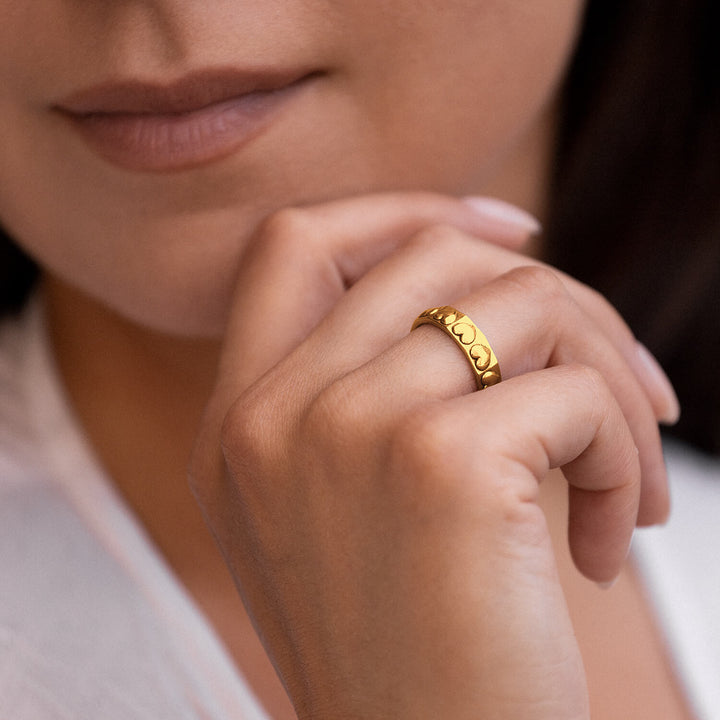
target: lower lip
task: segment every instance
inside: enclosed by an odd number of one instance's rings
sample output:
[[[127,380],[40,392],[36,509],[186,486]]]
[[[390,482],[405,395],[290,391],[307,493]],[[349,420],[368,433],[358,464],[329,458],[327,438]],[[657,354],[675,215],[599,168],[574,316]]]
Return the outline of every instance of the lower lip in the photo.
[[[220,160],[236,151],[262,132],[291,98],[295,96],[307,83],[310,76],[279,89],[249,93],[188,112],[180,113],[97,113],[79,114],[63,112],[93,151],[114,165],[136,171],[165,172],[187,169]]]

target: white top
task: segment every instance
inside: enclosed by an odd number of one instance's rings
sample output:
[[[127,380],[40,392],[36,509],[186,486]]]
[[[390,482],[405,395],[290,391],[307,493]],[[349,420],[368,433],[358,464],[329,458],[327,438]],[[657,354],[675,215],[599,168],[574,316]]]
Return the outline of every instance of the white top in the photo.
[[[18,720],[77,720],[84,718],[114,720],[269,720],[243,678],[239,675],[210,626],[173,575],[98,466],[68,410],[49,355],[39,311],[34,307],[21,322],[0,327],[0,718]]]
[[[239,675],[211,627],[173,575],[100,469],[69,411],[51,359],[39,310],[33,305],[21,321],[0,325],[0,717],[16,720],[76,720],[83,717],[116,720],[268,720],[243,678]],[[675,504],[671,523],[664,528],[638,531],[634,551],[689,702],[699,720],[720,719],[720,509],[720,460],[707,460],[680,446],[671,446],[668,457]]]
[[[718,720],[720,716],[720,460],[702,455],[676,443],[667,443],[666,453],[673,502],[671,518],[666,526],[646,529],[636,532],[632,547],[635,557],[668,644],[677,675],[685,689],[690,706],[699,720]]]

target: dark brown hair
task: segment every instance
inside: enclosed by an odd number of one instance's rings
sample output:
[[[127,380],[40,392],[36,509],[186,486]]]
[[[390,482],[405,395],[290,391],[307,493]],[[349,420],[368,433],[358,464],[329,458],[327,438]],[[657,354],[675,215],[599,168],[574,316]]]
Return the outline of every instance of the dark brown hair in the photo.
[[[0,227],[0,317],[9,313],[15,313],[21,309],[34,283],[38,273],[35,265],[7,236]]]
[[[615,304],[642,341],[653,351],[672,379],[684,408],[681,421],[671,432],[707,450],[720,454],[720,374],[716,370],[720,352],[720,70],[720,11],[714,0],[679,2],[660,0],[597,0],[589,3],[584,32],[568,77],[557,152],[548,237],[547,260],[601,290]]]
[[[720,453],[720,374],[715,371],[720,353],[720,127],[719,84],[720,11],[714,0],[589,0],[583,32],[567,79],[558,142],[550,216],[546,231],[548,261],[602,290],[621,311],[643,342],[656,354],[671,376],[683,404],[683,418],[672,432],[708,450]],[[0,231],[0,315],[21,307],[37,273],[34,266]]]

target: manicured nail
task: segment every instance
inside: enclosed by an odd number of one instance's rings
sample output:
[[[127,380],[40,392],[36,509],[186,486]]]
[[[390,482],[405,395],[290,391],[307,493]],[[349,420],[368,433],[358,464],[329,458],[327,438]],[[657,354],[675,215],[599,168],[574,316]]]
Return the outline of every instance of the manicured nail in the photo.
[[[526,235],[538,235],[542,230],[542,226],[538,219],[526,211],[516,206],[494,198],[475,196],[462,197],[462,201],[469,206],[487,222],[509,231]]]
[[[648,375],[661,394],[663,399],[663,404],[659,411],[659,419],[663,424],[672,425],[676,423],[680,416],[681,408],[676,394],[670,381],[658,362],[643,344],[638,343],[638,354]]]

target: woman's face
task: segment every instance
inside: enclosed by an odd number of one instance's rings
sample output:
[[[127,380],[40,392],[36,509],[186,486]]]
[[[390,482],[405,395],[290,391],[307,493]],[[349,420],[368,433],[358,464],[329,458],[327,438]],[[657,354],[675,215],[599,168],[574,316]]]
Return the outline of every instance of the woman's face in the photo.
[[[46,268],[131,318],[159,329],[188,333],[220,330],[242,250],[262,217],[280,207],[373,190],[430,189],[456,194],[485,191],[545,114],[571,50],[583,4],[580,0],[264,0],[258,2],[175,0],[112,1],[52,0],[28,3],[0,0],[0,221]]]

